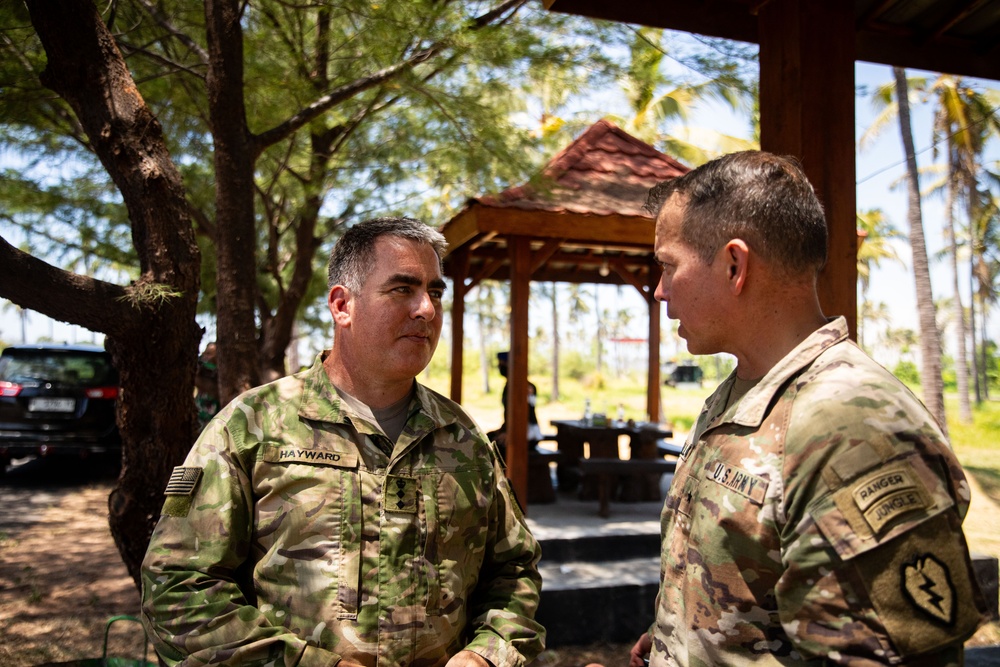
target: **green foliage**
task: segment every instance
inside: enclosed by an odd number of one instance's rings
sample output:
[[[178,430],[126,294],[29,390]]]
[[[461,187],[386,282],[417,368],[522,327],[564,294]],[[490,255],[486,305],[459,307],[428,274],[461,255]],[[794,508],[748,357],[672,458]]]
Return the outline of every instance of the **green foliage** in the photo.
[[[906,360],[902,360],[897,363],[892,372],[899,380],[910,386],[920,386],[920,375],[916,364],[911,361]]]

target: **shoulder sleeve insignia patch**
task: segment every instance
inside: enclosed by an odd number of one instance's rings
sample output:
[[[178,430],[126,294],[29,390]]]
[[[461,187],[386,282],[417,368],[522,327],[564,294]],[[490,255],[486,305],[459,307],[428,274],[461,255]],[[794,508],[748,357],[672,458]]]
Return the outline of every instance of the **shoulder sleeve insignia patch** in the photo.
[[[930,554],[916,556],[912,561],[903,564],[901,573],[902,585],[907,597],[923,612],[939,624],[949,627],[954,624],[956,604],[954,586],[947,566]]]
[[[189,467],[179,466],[174,468],[172,472],[164,493],[166,496],[189,496],[193,495],[195,488],[203,470],[201,467]]]

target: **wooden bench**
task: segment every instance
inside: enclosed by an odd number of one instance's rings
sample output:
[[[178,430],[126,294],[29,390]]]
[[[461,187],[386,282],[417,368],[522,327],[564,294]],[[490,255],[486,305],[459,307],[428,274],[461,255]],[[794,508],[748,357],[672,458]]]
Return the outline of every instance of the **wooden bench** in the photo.
[[[606,518],[610,515],[610,502],[616,478],[621,475],[635,475],[673,473],[676,467],[676,461],[669,461],[662,459],[629,459],[605,458],[579,458],[579,466],[581,473],[594,475],[597,479],[599,507],[599,516]]]
[[[549,464],[554,462],[558,464],[562,457],[560,452],[542,448],[529,448],[528,461],[528,504],[541,504],[555,502],[556,498],[555,492],[552,482]]]

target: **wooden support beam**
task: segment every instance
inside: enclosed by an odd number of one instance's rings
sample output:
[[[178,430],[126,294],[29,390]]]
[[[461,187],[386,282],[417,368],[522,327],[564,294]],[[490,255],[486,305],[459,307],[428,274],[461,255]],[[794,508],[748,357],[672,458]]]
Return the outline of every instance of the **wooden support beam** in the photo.
[[[527,438],[528,416],[528,350],[530,271],[530,238],[523,236],[513,236],[508,239],[511,270],[511,285],[510,298],[511,302],[510,337],[511,343],[507,383],[508,388],[506,426],[506,441],[507,471],[516,495],[523,509],[527,512],[528,490],[528,457]]]
[[[857,337],[857,243],[854,126],[854,29],[853,4],[835,0],[774,0],[761,8],[758,17],[760,52],[761,145],[764,150],[797,157],[825,208],[829,235],[828,263],[820,276],[818,288],[821,304],[827,316],[846,316],[852,337]]]
[[[647,382],[647,412],[652,422],[657,423],[663,418],[660,408],[660,352],[661,304],[656,300],[654,295],[656,287],[662,274],[662,270],[655,262],[651,262],[649,272],[647,276],[648,284],[648,290],[645,295],[648,308],[648,359]]]
[[[451,337],[451,363],[450,398],[454,401],[460,403],[462,398],[464,333],[464,309],[467,290],[465,283],[468,270],[469,256],[468,250],[463,248],[458,250],[453,259],[453,293]]]

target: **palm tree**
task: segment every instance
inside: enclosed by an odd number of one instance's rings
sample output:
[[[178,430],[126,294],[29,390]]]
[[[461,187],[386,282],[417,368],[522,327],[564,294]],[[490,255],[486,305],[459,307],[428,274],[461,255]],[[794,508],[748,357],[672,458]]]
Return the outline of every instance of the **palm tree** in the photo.
[[[886,217],[881,209],[875,208],[858,212],[858,225],[862,239],[858,249],[857,262],[858,280],[860,292],[860,307],[863,313],[871,310],[868,297],[872,269],[880,266],[883,259],[903,263],[890,241],[903,237]],[[859,320],[858,335],[859,345],[864,345],[864,324],[866,319],[863,315]]]
[[[632,41],[630,67],[623,87],[633,115],[627,119],[614,119],[629,133],[650,144],[662,141],[665,151],[691,165],[703,164],[717,153],[729,152],[758,147],[754,142],[708,130],[688,127],[687,122],[690,113],[699,101],[720,100],[735,110],[743,109],[749,114],[756,100],[756,89],[739,76],[738,63],[732,59],[706,65],[702,63],[706,73],[698,72],[699,83],[673,81],[663,72],[663,65],[668,56],[663,44],[663,29],[638,28]],[[684,121],[686,135],[695,137],[695,142],[676,135],[665,134],[660,131],[666,122],[675,119]],[[705,150],[706,145],[716,145],[717,151],[710,152]]]
[[[931,85],[928,92],[937,102],[933,126],[935,146],[943,143],[947,152],[948,182],[947,195],[947,238],[954,279],[955,299],[955,316],[958,339],[956,368],[960,405],[960,417],[964,423],[971,423],[971,410],[968,397],[968,363],[966,358],[967,332],[963,308],[958,291],[959,281],[958,242],[954,217],[954,207],[960,200],[964,201],[970,223],[968,230],[972,235],[975,231],[974,221],[979,217],[979,210],[983,204],[980,192],[979,178],[984,147],[990,135],[1000,129],[1000,122],[994,118],[992,101],[959,77],[941,74]],[[976,351],[974,321],[972,331],[972,349]],[[970,256],[970,264],[974,265],[976,260],[974,251]],[[968,245],[975,250],[980,245],[974,242]]]
[[[862,150],[868,141],[887,127],[893,118],[897,119],[905,154],[907,195],[907,216],[912,257],[921,345],[921,380],[924,402],[947,434],[943,398],[943,382],[941,374],[941,341],[936,325],[936,315],[931,286],[922,217],[918,170],[914,150],[910,111],[910,86],[922,91],[926,86],[926,79],[918,78],[909,81],[903,68],[893,67],[894,83],[877,88],[872,98],[873,104],[882,111],[858,141]]]
[[[907,190],[907,217],[910,229],[909,236],[913,259],[914,276],[921,343],[921,380],[924,402],[947,436],[947,428],[943,398],[943,383],[941,369],[941,343],[936,324],[936,313],[933,299],[923,226],[917,164],[914,150],[909,101],[909,89],[904,68],[894,67],[893,71],[896,87],[896,100],[898,107],[899,128],[906,158]]]
[[[997,287],[1000,282],[1000,199],[992,192],[984,194],[978,217],[972,221],[971,229],[973,265],[971,274],[973,299],[971,304],[973,332],[975,329],[975,307],[978,302],[980,317],[980,349],[976,363],[976,397],[977,403],[987,397],[989,384],[987,373],[989,365],[987,358],[991,346],[987,336],[987,318],[990,307],[1000,300],[1000,292]],[[1000,176],[986,172],[991,181],[1000,186]]]

